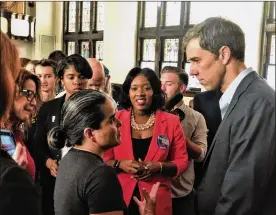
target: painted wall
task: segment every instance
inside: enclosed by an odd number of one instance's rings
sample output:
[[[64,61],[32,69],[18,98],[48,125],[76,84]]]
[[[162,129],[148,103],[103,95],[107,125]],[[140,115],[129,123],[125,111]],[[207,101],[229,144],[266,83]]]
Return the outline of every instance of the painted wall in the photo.
[[[137,2],[105,2],[104,6],[105,10],[105,14],[104,19],[105,19],[104,36],[104,64],[108,67],[110,71],[111,79],[112,83],[122,83],[125,78],[127,73],[132,69],[135,64],[136,54],[136,46],[137,12],[138,6]]]

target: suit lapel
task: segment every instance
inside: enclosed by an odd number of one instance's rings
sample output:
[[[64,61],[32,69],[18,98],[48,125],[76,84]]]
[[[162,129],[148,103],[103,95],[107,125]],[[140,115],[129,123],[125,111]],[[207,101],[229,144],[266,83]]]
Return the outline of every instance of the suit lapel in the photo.
[[[227,119],[229,115],[232,111],[236,105],[240,97],[248,87],[252,81],[258,78],[260,78],[259,77],[256,72],[252,71],[254,72],[249,73],[241,82],[235,92],[227,110],[223,119],[216,133],[212,143],[208,152],[206,156],[203,164],[204,167],[208,160],[208,159],[211,154],[216,142],[216,140],[220,132],[220,130]]]
[[[132,143],[131,128],[130,122],[131,116],[131,110],[132,112],[131,108],[130,111],[124,111],[122,117],[118,117],[121,119],[122,123],[121,130],[121,134],[123,135],[122,140],[126,140],[121,143],[123,147],[123,150],[126,155],[126,158],[133,159],[134,159]]]
[[[154,159],[154,157],[160,148],[158,147],[157,140],[158,135],[163,134],[161,135],[165,135],[165,133],[167,129],[167,120],[165,116],[163,115],[161,111],[156,111],[156,117],[155,121],[153,134],[152,139],[150,144],[149,149],[145,158],[145,160],[146,160],[150,161]]]
[[[65,98],[65,94],[64,96],[57,99],[56,100],[54,104],[53,102],[53,107],[51,108],[53,108],[51,116],[51,125],[53,125],[52,127],[60,125],[60,118],[62,106],[64,104]]]

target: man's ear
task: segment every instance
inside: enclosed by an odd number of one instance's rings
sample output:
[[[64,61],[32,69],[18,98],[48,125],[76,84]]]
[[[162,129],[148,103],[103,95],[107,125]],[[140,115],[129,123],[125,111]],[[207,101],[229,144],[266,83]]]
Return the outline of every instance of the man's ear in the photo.
[[[111,76],[109,75],[108,74],[105,78],[105,88],[108,84]]]
[[[231,51],[229,47],[227,46],[222,46],[219,51],[219,57],[224,65],[227,65],[229,63],[231,56]]]
[[[83,134],[85,138],[90,139],[95,137],[95,133],[93,129],[91,128],[85,128]]]
[[[188,85],[182,84],[181,83],[180,89],[180,93],[183,94],[185,93],[187,86]]]

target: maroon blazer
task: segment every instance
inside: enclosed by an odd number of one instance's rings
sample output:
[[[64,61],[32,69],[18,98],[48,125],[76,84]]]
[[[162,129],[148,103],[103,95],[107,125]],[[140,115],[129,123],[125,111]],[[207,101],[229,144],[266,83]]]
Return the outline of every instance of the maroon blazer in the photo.
[[[178,116],[173,115],[162,111],[156,111],[156,119],[152,139],[146,156],[144,161],[167,162],[174,162],[177,166],[177,175],[182,173],[188,168],[188,155],[186,149],[186,142],[182,128]],[[157,175],[150,178],[145,181],[138,181],[130,176],[132,175],[121,171],[121,173],[117,174],[123,190],[124,199],[127,205],[129,205],[134,190],[137,183],[140,191],[140,195],[142,196],[141,189],[145,187],[147,191],[150,191],[153,185],[157,182],[161,182],[157,197],[156,214],[165,215],[172,215],[172,207],[170,185],[170,178],[168,177]],[[130,124],[131,118],[131,110],[122,110],[117,113],[118,119],[122,121],[122,125],[120,129],[121,133],[121,144],[118,146],[107,151],[104,156],[104,160],[106,161],[110,159],[123,160],[134,160],[132,145],[131,128]],[[157,141],[162,135],[167,140],[163,146],[160,146]]]

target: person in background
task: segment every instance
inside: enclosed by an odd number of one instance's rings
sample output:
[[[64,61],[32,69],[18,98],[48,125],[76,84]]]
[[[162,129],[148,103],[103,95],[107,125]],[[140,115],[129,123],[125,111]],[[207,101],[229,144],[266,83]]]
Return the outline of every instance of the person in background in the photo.
[[[184,214],[189,215],[195,215],[194,206],[194,192],[193,187],[195,178],[194,167],[194,161],[201,162],[204,160],[207,149],[207,129],[205,120],[203,116],[199,112],[195,111],[186,105],[182,99],[179,103],[174,106],[174,108],[177,108],[183,111],[186,117],[181,121],[181,125],[186,139],[187,150],[189,157],[189,166],[187,170],[182,174],[177,177],[172,179],[171,181],[172,199],[173,215],[180,215]],[[165,66],[161,72],[161,76],[162,90],[165,92],[167,101],[173,98],[176,94],[181,93],[183,96],[187,88],[189,76],[186,72],[180,68],[172,66]]]
[[[54,51],[53,52],[49,54],[48,59],[54,61],[56,64],[57,67],[58,65],[66,56],[66,54],[60,50],[56,50]],[[64,90],[60,84],[59,83],[56,87],[56,94],[57,94],[64,91]]]
[[[35,178],[35,164],[33,159],[28,149],[29,147],[26,148],[25,143],[27,136],[27,129],[31,123],[31,119],[33,114],[36,110],[36,106],[39,101],[39,96],[38,92],[40,87],[40,81],[36,76],[29,72],[23,69],[21,69],[18,79],[16,80],[15,91],[15,96],[9,119],[6,121],[1,123],[1,129],[7,129],[13,132],[16,144],[20,144],[23,146],[24,152],[26,155],[26,162],[22,162],[17,160],[18,165],[25,169],[32,177],[34,181]]]
[[[35,66],[38,61],[39,60],[32,60],[30,61],[29,61],[25,67],[26,70],[34,74],[35,74]]]
[[[25,68],[27,64],[32,60],[28,58],[20,58],[20,60],[21,68]]]
[[[50,100],[55,99],[56,93],[56,88],[58,84],[58,79],[56,69],[57,69],[57,65],[55,61],[47,59],[43,59],[38,62],[37,63],[35,67],[35,74],[37,75],[41,82],[41,88],[40,92],[41,98],[43,102],[46,102]]]
[[[62,97],[55,99],[49,101],[42,104],[37,117],[36,125],[36,129],[34,137],[34,145],[36,149],[37,159],[37,163],[40,170],[41,177],[42,197],[43,211],[44,215],[54,215],[53,196],[56,173],[57,171],[58,161],[62,156],[60,150],[54,150],[49,148],[47,140],[47,133],[54,127],[59,125],[60,121],[60,117],[61,109],[63,104],[70,96],[76,92],[86,89],[88,79],[92,78],[92,71],[86,59],[76,53],[67,57],[60,62],[57,69],[58,78],[59,78],[64,88],[66,93]]]
[[[56,62],[57,66],[65,57],[66,59],[66,54],[60,50],[56,50],[54,51],[49,54],[48,59],[53,61]]]
[[[122,110],[123,108],[120,103],[122,99],[121,99],[123,92],[122,86],[118,84],[113,84],[112,87],[112,97],[115,101],[117,104],[117,108],[118,110]]]
[[[203,115],[206,121],[206,124],[208,129],[207,144],[208,144],[207,151],[208,152],[219,126],[221,122],[221,114],[219,104],[219,100],[222,94],[219,90],[211,90],[209,91],[202,92],[200,93],[195,95],[194,98],[194,109]],[[199,162],[195,163],[195,175],[196,175],[195,179],[194,188],[197,189],[202,180],[203,177],[206,170],[206,165],[204,169],[204,167],[203,163],[197,163]]]
[[[0,138],[0,214],[3,215],[15,215],[22,214],[22,211],[29,215],[41,215],[40,204],[40,200],[34,183],[30,175],[14,161],[10,155],[3,148],[4,144]],[[9,117],[9,113],[13,103],[13,98],[15,87],[14,80],[17,79],[20,69],[20,60],[18,51],[16,47],[8,37],[0,30],[0,51],[1,55],[0,62],[0,113],[0,122],[6,121]],[[15,147],[15,156],[19,159],[26,160],[23,147],[20,144]],[[6,53],[3,56],[2,53]]]
[[[118,177],[123,190],[124,199],[129,209],[129,213],[133,215],[140,213],[133,197],[134,196],[142,196],[141,189],[145,188],[148,192],[154,184],[159,181],[161,184],[157,197],[156,213],[164,215],[172,215],[171,194],[169,179],[171,177],[175,177],[184,172],[188,166],[188,157],[186,149],[186,143],[183,131],[180,124],[179,117],[160,110],[163,106],[165,102],[164,95],[161,90],[161,83],[153,70],[147,68],[143,69],[135,66],[128,74],[123,84],[123,89],[122,106],[126,109],[117,112],[116,116],[123,124],[120,129],[122,137],[120,145],[107,151],[104,156],[104,159],[108,165],[118,170]]]
[[[111,78],[109,69],[103,64],[105,76],[105,81],[104,92],[105,92],[111,96],[112,96],[112,86],[110,81],[110,77]]]
[[[87,89],[91,89],[98,90],[104,92],[108,94],[105,90],[105,76],[103,64],[95,58],[88,58],[87,60],[93,72],[93,75],[91,79],[89,79],[87,85]]]
[[[219,89],[223,94],[219,101],[222,120],[205,160],[206,172],[197,192],[197,206],[200,215],[276,215],[275,203],[276,193],[276,161],[275,132],[275,91],[251,68],[245,66],[245,36],[240,26],[233,22],[220,17],[211,17],[194,26],[185,34],[184,43],[187,59],[190,64],[190,75],[195,76],[207,90],[214,90]]]

